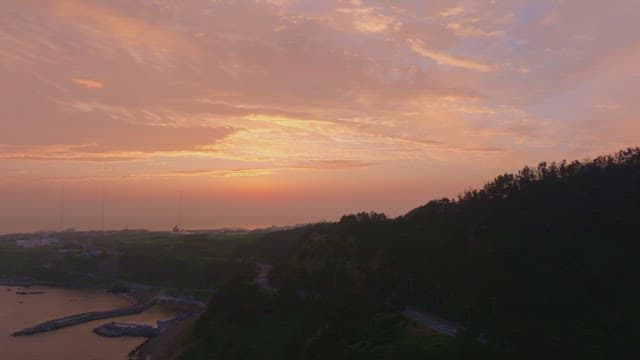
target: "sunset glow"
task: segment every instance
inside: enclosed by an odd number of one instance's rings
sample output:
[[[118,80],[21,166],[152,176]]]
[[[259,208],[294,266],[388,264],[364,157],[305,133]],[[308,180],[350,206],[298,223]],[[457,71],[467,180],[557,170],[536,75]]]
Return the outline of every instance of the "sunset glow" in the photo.
[[[104,227],[168,229],[179,222],[179,196],[183,196],[184,228],[249,227],[292,224],[335,219],[350,211],[373,210],[396,216],[437,197],[454,196],[501,173],[549,159],[582,159],[636,145],[640,137],[640,33],[637,29],[640,2],[635,0],[446,1],[286,0],[225,1],[201,0],[174,1],[20,0],[5,6],[0,17],[0,233],[65,227],[100,229],[104,199]]]

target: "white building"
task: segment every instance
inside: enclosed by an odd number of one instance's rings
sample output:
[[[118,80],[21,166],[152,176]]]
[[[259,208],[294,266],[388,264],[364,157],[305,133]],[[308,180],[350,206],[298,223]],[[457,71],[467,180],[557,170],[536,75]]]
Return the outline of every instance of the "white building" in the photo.
[[[39,237],[41,238],[20,239],[16,240],[16,246],[24,248],[34,248],[47,246],[59,242],[59,239],[52,237]]]

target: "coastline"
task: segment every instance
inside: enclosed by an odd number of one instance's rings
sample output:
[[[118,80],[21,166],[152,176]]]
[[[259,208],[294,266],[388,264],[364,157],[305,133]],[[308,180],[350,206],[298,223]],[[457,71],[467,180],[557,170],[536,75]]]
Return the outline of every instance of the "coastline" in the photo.
[[[155,305],[171,308],[190,308],[196,310],[196,319],[202,312],[205,304],[200,301],[165,295],[161,291],[153,295],[146,291],[134,287],[128,292],[116,292],[108,291],[114,286],[111,284],[94,284],[74,282],[45,281],[26,277],[2,277],[0,280],[0,287],[9,288],[16,288],[43,287],[46,293],[47,288],[52,288],[72,290],[102,290],[123,299],[133,306],[149,301],[153,301]],[[181,334],[189,329],[186,324],[191,324],[193,320],[190,318],[177,321],[169,325],[158,337],[146,339],[136,346],[128,353],[129,359],[139,358],[140,353],[157,353],[158,346],[166,352],[166,344],[174,342],[173,335]]]
[[[105,284],[89,283],[54,281],[41,280],[33,278],[21,277],[0,277],[0,286],[28,287],[33,286],[43,286],[56,287],[70,289],[102,289],[109,290],[109,286]]]

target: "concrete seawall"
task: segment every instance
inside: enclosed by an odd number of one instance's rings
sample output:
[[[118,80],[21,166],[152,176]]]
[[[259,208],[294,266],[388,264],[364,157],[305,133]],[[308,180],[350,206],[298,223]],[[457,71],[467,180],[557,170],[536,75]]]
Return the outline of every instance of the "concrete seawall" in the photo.
[[[197,316],[199,314],[194,311],[190,311],[178,315],[173,318],[166,320],[159,320],[156,327],[143,324],[123,323],[113,322],[99,326],[92,331],[99,335],[107,337],[119,337],[123,336],[140,337],[152,338],[157,336],[168,329],[175,324],[186,319]]]
[[[137,337],[142,337],[151,338],[156,336],[160,333],[160,329],[149,325],[125,323],[110,322],[94,329],[93,332],[99,335],[107,337],[120,337],[124,336]]]
[[[126,308],[104,311],[91,312],[83,313],[47,321],[37,325],[17,331],[11,334],[13,336],[26,336],[44,332],[53,331],[60,328],[72,326],[91,321],[123,316],[136,314],[140,313],[154,305],[154,301],[151,301]]]

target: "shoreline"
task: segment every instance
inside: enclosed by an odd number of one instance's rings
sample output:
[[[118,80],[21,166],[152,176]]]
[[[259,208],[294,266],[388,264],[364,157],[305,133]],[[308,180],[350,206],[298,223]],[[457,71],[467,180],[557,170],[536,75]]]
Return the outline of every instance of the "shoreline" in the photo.
[[[6,277],[4,278],[0,278],[0,286],[9,287],[22,287],[41,286],[56,287],[70,289],[102,289],[109,290],[109,286],[102,284],[82,284],[74,282],[65,282],[51,281],[41,280],[30,278],[12,278]]]
[[[26,288],[34,286],[73,290],[102,290],[125,300],[134,307],[151,299],[157,299],[155,305],[171,307],[190,307],[196,311],[195,318],[199,317],[204,310],[206,304],[200,301],[158,294],[154,296],[150,295],[147,290],[131,288],[129,292],[113,292],[109,291],[113,286],[113,284],[93,284],[73,282],[69,282],[47,281],[24,277],[0,277],[0,287],[11,288]],[[174,329],[181,329],[186,325],[180,325],[184,323],[192,323],[193,320],[184,319],[171,324],[166,330],[161,333],[160,339],[151,342],[152,338],[146,339],[136,346],[128,353],[129,359],[134,359],[142,352],[156,352],[148,350],[151,343],[155,344],[159,342],[163,343],[173,341],[167,337],[177,331]]]

